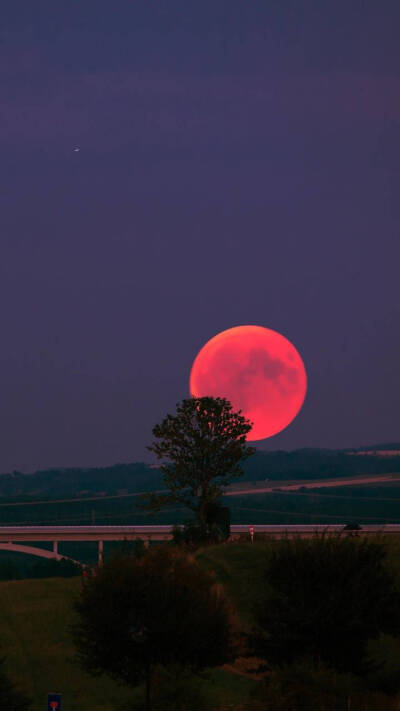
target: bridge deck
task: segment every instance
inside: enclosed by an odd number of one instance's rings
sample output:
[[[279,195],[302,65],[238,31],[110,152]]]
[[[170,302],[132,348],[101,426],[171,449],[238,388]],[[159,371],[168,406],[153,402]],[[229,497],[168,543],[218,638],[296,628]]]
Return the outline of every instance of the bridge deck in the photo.
[[[143,540],[168,540],[172,538],[173,525],[107,526],[94,526],[0,526],[0,543],[6,543],[28,541],[109,541],[142,539]],[[307,536],[317,533],[338,533],[345,530],[344,524],[263,525],[259,524],[254,524],[254,533],[275,536],[292,535]],[[365,534],[376,533],[387,534],[400,533],[400,524],[386,524],[384,525],[369,525],[363,526],[360,532]],[[250,524],[231,525],[231,536],[236,537],[249,532]]]

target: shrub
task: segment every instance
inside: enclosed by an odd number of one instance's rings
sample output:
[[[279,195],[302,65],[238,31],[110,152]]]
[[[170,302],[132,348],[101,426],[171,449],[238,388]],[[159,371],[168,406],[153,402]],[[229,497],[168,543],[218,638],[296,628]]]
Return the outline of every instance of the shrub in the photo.
[[[368,661],[368,642],[386,631],[398,636],[400,632],[400,597],[391,574],[386,566],[384,545],[363,540],[335,537],[320,537],[309,540],[287,540],[280,543],[272,552],[265,575],[265,598],[256,613],[258,628],[255,640],[257,654],[277,665],[291,663],[305,656],[317,663],[323,662],[340,672],[369,673],[371,666]]]
[[[224,663],[231,655],[231,628],[228,604],[212,576],[200,569],[193,559],[174,548],[160,546],[139,557],[129,556],[116,558],[99,570],[95,577],[87,580],[76,603],[78,618],[73,630],[79,660],[84,668],[94,674],[106,673],[118,681],[134,686],[146,681],[147,710],[151,707],[151,692],[154,673],[157,668],[179,664],[192,670],[199,670]]]

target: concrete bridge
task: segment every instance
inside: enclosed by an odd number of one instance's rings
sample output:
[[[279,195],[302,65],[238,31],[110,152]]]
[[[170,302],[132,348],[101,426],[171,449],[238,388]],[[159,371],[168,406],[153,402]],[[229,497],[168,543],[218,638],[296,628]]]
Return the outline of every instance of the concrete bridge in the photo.
[[[19,552],[46,558],[59,560],[65,558],[83,566],[83,564],[59,553],[57,545],[61,542],[83,542],[92,541],[97,542],[98,550],[98,565],[103,563],[104,541],[124,541],[143,540],[146,548],[152,540],[158,541],[171,540],[173,526],[94,526],[0,526],[0,549],[12,552]],[[44,549],[30,544],[36,542],[52,542],[52,550]]]
[[[70,557],[58,553],[57,540],[53,544],[53,550],[44,549],[36,546],[32,546],[10,543],[0,543],[0,550],[3,550],[11,552],[18,552],[45,558],[58,560],[65,559],[70,561],[82,567],[86,567],[80,562]]]
[[[173,535],[173,525],[107,526],[0,526],[0,550],[14,551],[59,560],[63,558],[72,559],[62,555],[58,551],[59,542],[74,541],[81,542],[92,541],[97,542],[98,550],[98,565],[103,563],[104,541],[125,541],[142,540],[147,547],[151,541],[160,541],[171,540]],[[256,540],[258,536],[274,538],[293,537],[311,537],[316,534],[324,533],[328,535],[342,533],[353,534],[351,530],[346,531],[345,525],[341,524],[259,525],[231,525],[231,534],[230,539],[234,540],[250,534],[251,527]],[[379,534],[384,535],[400,534],[400,524],[364,525],[356,534],[363,535]],[[52,551],[30,545],[35,542],[52,542]]]

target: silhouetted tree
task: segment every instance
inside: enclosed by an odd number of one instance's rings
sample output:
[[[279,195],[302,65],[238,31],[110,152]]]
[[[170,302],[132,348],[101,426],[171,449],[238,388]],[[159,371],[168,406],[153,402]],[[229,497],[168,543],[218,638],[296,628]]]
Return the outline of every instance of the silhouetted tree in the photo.
[[[250,432],[252,425],[240,412],[235,412],[229,402],[221,398],[204,397],[187,399],[177,404],[176,415],[168,414],[162,422],[154,427],[153,434],[156,439],[148,449],[156,454],[157,458],[162,461],[163,483],[169,493],[163,494],[149,494],[144,497],[142,507],[155,511],[172,503],[182,504],[194,513],[199,524],[207,525],[207,512],[216,504],[230,482],[243,473],[240,464],[248,457],[254,453],[255,449],[246,445],[246,435]]]
[[[264,602],[255,613],[259,628],[264,634],[257,634],[256,645],[257,652],[273,664],[291,663],[303,657],[328,664],[339,672],[366,673],[370,668],[367,657],[368,640],[378,637],[382,632],[389,632],[393,635],[400,635],[400,597],[393,578],[385,563],[385,546],[370,541],[336,537],[319,537],[307,541],[293,540],[281,542],[271,555],[265,576],[265,584],[268,591]]]
[[[194,561],[178,551],[164,546],[150,551],[142,557],[130,556],[116,558],[99,570],[97,576],[84,583],[76,607],[78,619],[73,632],[80,662],[87,671],[99,675],[106,673],[117,680],[135,686],[144,680],[146,684],[147,709],[151,709],[151,692],[153,672],[156,666],[181,664],[195,670],[222,664],[229,658],[231,644],[230,635],[230,618],[227,602],[209,574],[201,570]]]

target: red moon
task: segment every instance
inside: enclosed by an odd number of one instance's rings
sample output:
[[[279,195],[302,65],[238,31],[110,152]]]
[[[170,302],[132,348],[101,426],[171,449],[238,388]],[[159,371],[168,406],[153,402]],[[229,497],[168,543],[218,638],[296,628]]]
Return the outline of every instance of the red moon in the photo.
[[[228,329],[211,338],[202,348],[194,360],[190,375],[190,392],[192,397],[212,396],[227,398],[235,410],[241,410],[243,415],[254,424],[247,438],[251,441],[260,440],[273,436],[287,427],[297,415],[303,405],[307,388],[307,377],[303,360],[291,342],[279,333],[265,327],[246,325]]]

